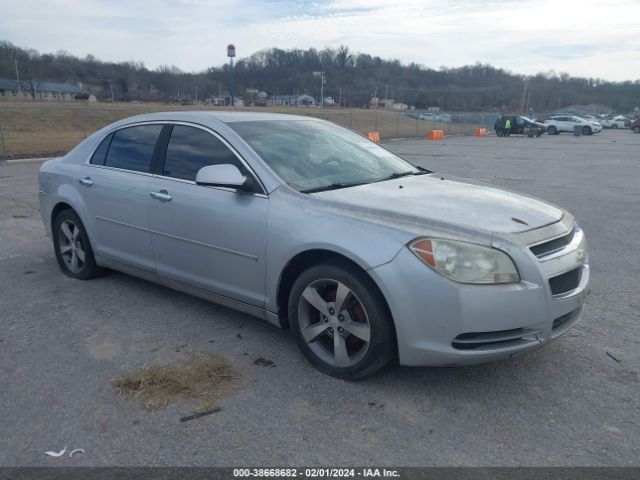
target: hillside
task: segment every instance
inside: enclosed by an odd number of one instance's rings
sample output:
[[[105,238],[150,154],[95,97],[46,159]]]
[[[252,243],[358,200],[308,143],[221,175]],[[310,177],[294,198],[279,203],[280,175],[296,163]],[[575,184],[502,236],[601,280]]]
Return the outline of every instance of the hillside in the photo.
[[[312,74],[315,70],[326,73],[325,96],[331,96],[344,107],[366,106],[372,96],[392,98],[420,109],[433,106],[450,111],[527,111],[530,106],[537,112],[549,111],[565,105],[598,103],[610,106],[617,112],[629,112],[640,105],[640,81],[610,82],[592,78],[577,78],[552,72],[529,76],[519,75],[484,64],[435,69],[413,63],[405,66],[396,60],[388,60],[362,53],[354,53],[347,46],[336,49],[283,50],[275,48],[261,51],[237,61],[235,67],[236,95],[248,98],[247,89],[266,91],[270,95],[304,93],[320,98],[320,80]],[[116,63],[99,60],[92,56],[77,58],[65,52],[43,53],[15,46],[3,40],[0,44],[0,78],[15,78],[15,61],[22,79],[76,83],[80,82],[100,99],[156,101],[200,100],[228,92],[229,77],[227,65],[212,67],[202,73],[185,72],[174,66],[162,66],[152,71],[139,62]]]

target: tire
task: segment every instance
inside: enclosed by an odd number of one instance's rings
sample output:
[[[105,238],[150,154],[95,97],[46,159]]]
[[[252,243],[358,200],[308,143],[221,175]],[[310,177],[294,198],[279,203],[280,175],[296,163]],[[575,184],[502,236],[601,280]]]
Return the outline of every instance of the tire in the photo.
[[[582,128],[582,135],[592,135],[592,131],[590,127],[585,126],[583,127]]]
[[[633,127],[633,132],[636,133],[640,133],[640,126],[635,126],[637,127]]]
[[[503,128],[497,128],[496,131],[496,135],[499,137],[504,137],[504,135],[505,133]]]
[[[549,126],[547,129],[547,134],[550,135],[554,135],[558,134],[558,131],[556,127],[554,126]]]
[[[374,374],[389,364],[395,356],[396,348],[395,334],[390,313],[376,285],[366,274],[345,263],[335,262],[313,266],[303,272],[293,284],[289,298],[288,309],[289,320],[300,350],[317,369],[332,376],[346,380],[361,380]],[[336,308],[336,300],[341,299],[342,308]]]
[[[83,280],[86,280],[98,277],[104,273],[103,269],[96,264],[94,254],[85,229],[79,217],[73,210],[67,209],[58,214],[54,220],[52,232],[55,254],[59,265],[64,274],[70,277]]]
[[[617,129],[618,127],[619,126],[615,123],[613,123],[611,127],[613,129]]]

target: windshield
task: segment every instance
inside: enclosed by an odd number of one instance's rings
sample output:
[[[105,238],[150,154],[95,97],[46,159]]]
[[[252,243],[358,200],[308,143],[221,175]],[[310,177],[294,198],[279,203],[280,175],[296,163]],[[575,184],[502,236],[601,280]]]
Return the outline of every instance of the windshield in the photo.
[[[394,154],[374,143],[351,131],[327,122],[312,120],[271,120],[265,121],[232,122],[227,125],[241,136],[281,179],[297,190],[304,192],[341,188],[380,181],[400,176],[424,173]]]

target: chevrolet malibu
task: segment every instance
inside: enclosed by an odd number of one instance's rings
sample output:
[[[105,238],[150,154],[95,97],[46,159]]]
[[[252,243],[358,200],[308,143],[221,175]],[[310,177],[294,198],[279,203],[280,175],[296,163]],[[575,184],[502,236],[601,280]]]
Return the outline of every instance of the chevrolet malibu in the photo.
[[[293,331],[301,351],[319,370],[344,379],[363,379],[396,359],[402,365],[455,366],[509,358],[540,347],[563,334],[580,320],[590,279],[584,234],[570,213],[540,200],[479,184],[443,177],[409,163],[383,147],[333,123],[305,117],[263,113],[170,112],[125,118],[95,133],[64,156],[44,163],[39,173],[39,197],[44,224],[53,244],[57,261],[64,274],[82,280],[95,278],[108,269],[121,271],[237,309]]]

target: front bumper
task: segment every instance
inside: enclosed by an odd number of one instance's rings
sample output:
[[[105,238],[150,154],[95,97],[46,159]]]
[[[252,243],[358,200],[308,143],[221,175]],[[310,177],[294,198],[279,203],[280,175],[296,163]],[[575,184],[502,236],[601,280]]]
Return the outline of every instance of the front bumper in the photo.
[[[522,279],[520,283],[501,285],[472,285],[456,283],[445,278],[424,265],[405,247],[392,261],[369,271],[380,287],[389,305],[395,324],[398,342],[399,360],[402,365],[443,366],[465,365],[509,358],[540,347],[563,334],[580,320],[588,293],[589,277],[588,257],[577,258],[576,251],[587,248],[582,235],[578,243],[567,247],[564,251],[543,262],[534,256],[526,246],[509,252],[519,269]],[[580,275],[577,287],[562,295],[553,295],[549,283],[552,276],[578,269]]]

